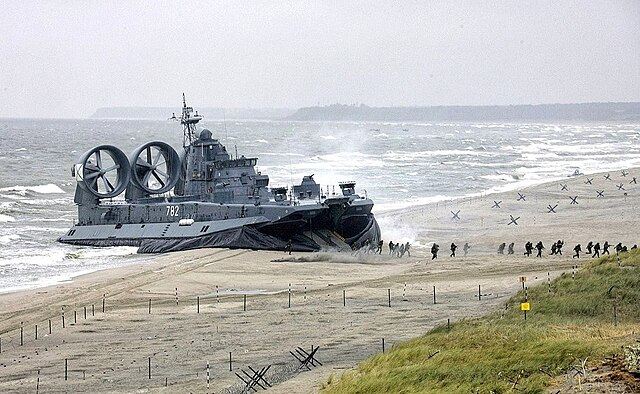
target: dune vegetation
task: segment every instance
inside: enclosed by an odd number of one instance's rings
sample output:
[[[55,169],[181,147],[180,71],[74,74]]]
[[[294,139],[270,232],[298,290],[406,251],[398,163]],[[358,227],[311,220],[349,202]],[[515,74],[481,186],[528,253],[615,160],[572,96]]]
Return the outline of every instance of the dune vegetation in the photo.
[[[594,368],[621,359],[623,346],[637,343],[640,327],[640,252],[635,250],[591,261],[573,275],[565,273],[551,282],[550,290],[547,284],[527,289],[527,299],[531,308],[525,320],[521,307],[526,292],[521,291],[510,299],[503,310],[497,311],[481,319],[460,321],[454,324],[436,327],[424,335],[396,346],[390,351],[376,355],[363,362],[354,370],[346,372],[340,376],[332,375],[322,387],[324,394],[361,393],[540,393],[555,385],[559,385],[571,380],[585,379]]]

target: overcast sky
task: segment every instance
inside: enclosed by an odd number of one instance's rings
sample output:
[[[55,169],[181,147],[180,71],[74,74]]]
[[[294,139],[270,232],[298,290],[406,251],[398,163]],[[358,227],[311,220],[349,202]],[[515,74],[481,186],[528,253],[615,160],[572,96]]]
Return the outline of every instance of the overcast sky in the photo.
[[[297,107],[338,103],[364,103],[371,106],[528,104],[609,101],[640,101],[640,0],[516,1],[244,1],[7,1],[2,2],[0,13],[0,117],[88,117],[101,106],[178,106],[183,91],[195,107]]]

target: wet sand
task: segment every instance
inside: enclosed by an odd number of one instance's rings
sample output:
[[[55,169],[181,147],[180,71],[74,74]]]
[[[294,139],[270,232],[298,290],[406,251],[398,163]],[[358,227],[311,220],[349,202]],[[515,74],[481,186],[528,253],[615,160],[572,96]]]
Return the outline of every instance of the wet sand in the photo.
[[[607,181],[602,174],[577,177],[512,192],[445,202],[379,215],[385,246],[382,256],[329,253],[295,253],[290,256],[277,252],[213,249],[159,255],[154,261],[82,276],[72,282],[46,288],[0,295],[0,392],[8,392],[84,392],[219,392],[241,381],[235,374],[271,365],[271,380],[287,380],[266,391],[273,393],[314,393],[331,374],[340,374],[368,356],[381,351],[384,337],[386,349],[401,341],[420,335],[434,326],[481,315],[500,308],[521,286],[517,277],[526,275],[529,285],[543,282],[590,260],[583,254],[582,259],[571,259],[573,245],[590,241],[631,244],[640,243],[639,224],[640,185],[630,183],[633,177],[640,177],[640,169],[630,169],[628,177],[613,171]],[[320,347],[315,356],[323,365],[293,376],[285,370],[298,362],[288,352],[300,347],[309,351],[313,345]],[[387,240],[412,241],[411,257],[393,258],[388,255]],[[523,244],[542,240],[546,248],[543,258],[523,257]],[[559,238],[566,242],[562,256],[549,256],[550,244]],[[515,242],[515,255],[496,255],[499,243]],[[438,260],[432,260],[429,251],[432,242],[441,244]],[[456,257],[450,259],[448,249],[451,241],[459,245]],[[462,244],[471,244],[469,255],[463,258]],[[206,364],[210,364],[210,387],[207,391]],[[460,220],[452,219],[451,211],[459,212]],[[548,205],[556,206],[556,213],[548,213]],[[502,201],[499,208],[492,208],[494,201]],[[519,220],[509,225],[510,215]],[[577,197],[578,204],[571,204],[571,197]],[[519,191],[526,201],[517,201]],[[151,358],[151,380],[147,366]],[[229,352],[233,370],[229,371]],[[627,190],[617,190],[620,183]]]

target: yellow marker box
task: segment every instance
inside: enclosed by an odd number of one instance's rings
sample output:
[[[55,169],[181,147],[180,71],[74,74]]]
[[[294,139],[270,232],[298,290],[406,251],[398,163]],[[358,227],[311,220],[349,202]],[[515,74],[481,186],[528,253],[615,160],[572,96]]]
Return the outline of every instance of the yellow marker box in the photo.
[[[527,303],[521,303],[521,310],[524,311],[529,311],[530,309],[530,303],[526,302]]]

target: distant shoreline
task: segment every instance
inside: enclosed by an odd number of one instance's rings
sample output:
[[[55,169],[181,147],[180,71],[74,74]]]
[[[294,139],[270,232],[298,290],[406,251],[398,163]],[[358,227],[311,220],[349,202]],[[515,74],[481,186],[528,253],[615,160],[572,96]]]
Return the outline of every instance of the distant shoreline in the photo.
[[[363,104],[359,105],[334,104],[326,106],[305,107],[300,109],[278,108],[199,108],[199,113],[210,119],[220,120],[225,119],[305,121],[388,121],[393,122],[416,121],[434,122],[451,121],[531,121],[538,122],[561,121],[640,121],[640,102],[615,102],[610,103],[545,104],[535,105],[458,106],[389,107],[371,107]],[[180,108],[162,107],[104,107],[96,110],[89,118],[96,119],[166,119],[173,114],[180,114]]]

